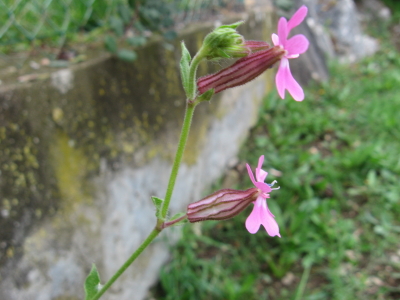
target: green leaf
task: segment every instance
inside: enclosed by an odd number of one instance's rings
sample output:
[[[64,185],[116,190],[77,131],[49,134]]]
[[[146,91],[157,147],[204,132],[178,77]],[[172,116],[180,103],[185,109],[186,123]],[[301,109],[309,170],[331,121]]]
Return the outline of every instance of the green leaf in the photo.
[[[117,17],[111,17],[109,23],[110,21],[110,26],[113,31],[114,29],[114,31],[118,36],[122,36],[124,33],[124,25],[122,19]]]
[[[115,38],[111,36],[106,36],[104,41],[106,49],[112,53],[116,53],[117,51],[117,43]]]
[[[137,57],[137,53],[131,50],[125,49],[121,49],[117,52],[117,56],[122,60],[130,62],[134,61]]]
[[[162,207],[164,200],[160,198],[153,196],[151,197],[154,205],[155,205],[156,209],[156,216],[158,219],[162,219],[161,212]]]
[[[207,91],[202,94],[198,97],[199,102],[206,101],[210,101],[212,97],[214,94],[215,89],[211,89]]]
[[[127,41],[130,45],[135,46],[141,46],[145,44],[146,42],[146,38],[142,36],[134,36],[136,37],[131,37],[127,39]]]
[[[118,13],[122,20],[124,24],[128,24],[131,20],[131,12],[130,7],[124,4],[120,3],[117,7]]]
[[[188,87],[189,80],[189,76],[190,66],[191,56],[185,45],[183,41],[181,42],[182,52],[182,56],[180,62],[180,67],[182,82],[183,87],[185,91],[187,97],[189,97],[189,90],[188,92],[189,86]]]
[[[90,272],[85,281],[84,287],[85,291],[85,300],[89,300],[93,298],[101,288],[100,279],[100,277],[96,267],[94,263]]]

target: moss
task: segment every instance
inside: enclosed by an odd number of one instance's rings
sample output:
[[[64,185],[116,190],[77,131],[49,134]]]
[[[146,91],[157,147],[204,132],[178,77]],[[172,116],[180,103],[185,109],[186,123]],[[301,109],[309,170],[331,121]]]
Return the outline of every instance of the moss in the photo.
[[[58,131],[53,140],[50,151],[52,159],[58,188],[60,195],[63,200],[63,211],[71,211],[75,206],[77,204],[84,202],[88,202],[91,198],[87,190],[88,183],[85,181],[88,172],[98,167],[90,163],[82,150],[71,145],[69,137],[65,133]]]

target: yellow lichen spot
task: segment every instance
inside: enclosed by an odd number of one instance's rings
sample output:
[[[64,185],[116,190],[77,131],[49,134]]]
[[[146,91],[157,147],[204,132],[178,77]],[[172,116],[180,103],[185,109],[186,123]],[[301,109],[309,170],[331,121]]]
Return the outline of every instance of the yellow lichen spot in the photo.
[[[41,218],[42,214],[42,210],[38,209],[36,209],[35,212],[35,214],[37,218]]]
[[[162,116],[161,115],[157,115],[156,118],[156,122],[159,124],[161,124],[163,120]]]
[[[99,96],[104,96],[105,94],[105,90],[103,89],[99,89]]]
[[[4,127],[0,127],[0,139],[5,139],[6,137],[6,128]]]
[[[8,258],[12,258],[14,255],[14,251],[13,247],[11,247],[7,249],[6,254],[6,255]]]
[[[17,206],[19,202],[17,198],[13,198],[11,201],[11,203],[13,206]]]
[[[84,155],[82,150],[69,146],[69,138],[65,133],[60,133],[54,138],[54,142],[51,146],[51,154],[52,159],[58,186],[60,193],[65,205],[65,208],[73,208],[76,203],[85,202],[89,200],[88,194],[84,192],[85,181],[84,181],[86,173],[90,167],[87,159]]]
[[[135,149],[133,145],[129,143],[124,143],[123,146],[123,151],[128,154],[132,154],[133,153]]]
[[[53,109],[52,113],[52,117],[54,121],[55,122],[59,124],[62,120],[64,116],[63,110],[61,108],[57,107]]]
[[[131,93],[131,91],[127,88],[123,88],[122,91],[125,95],[130,95]]]
[[[88,121],[88,126],[89,128],[93,128],[95,125],[96,124],[92,121]]]
[[[20,130],[19,129],[19,125],[14,123],[11,123],[9,126],[11,130],[16,131]]]
[[[15,186],[18,187],[26,187],[26,182],[25,175],[21,173],[17,175],[15,179]]]
[[[4,209],[8,209],[8,211],[11,207],[10,201],[9,200],[5,198],[4,200],[3,198],[2,204],[2,208]]]

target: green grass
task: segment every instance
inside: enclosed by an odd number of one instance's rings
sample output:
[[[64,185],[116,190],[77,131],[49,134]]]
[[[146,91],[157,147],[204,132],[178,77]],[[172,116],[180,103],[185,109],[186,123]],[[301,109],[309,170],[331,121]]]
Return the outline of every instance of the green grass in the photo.
[[[154,289],[155,299],[227,299],[293,299],[297,300],[338,299],[400,299],[400,199],[400,54],[390,46],[383,44],[380,52],[351,67],[332,64],[330,80],[325,84],[306,89],[306,98],[301,104],[290,99],[282,100],[274,93],[266,97],[260,113],[259,121],[241,152],[241,162],[248,162],[255,168],[259,155],[265,155],[264,168],[279,170],[283,176],[275,177],[271,171],[266,181],[278,180],[281,190],[272,192],[268,204],[280,226],[281,238],[270,238],[262,227],[256,235],[249,234],[243,225],[251,207],[234,219],[221,222],[204,222],[199,226],[188,225],[184,227],[182,240],[172,250],[172,261],[162,269],[159,285]],[[252,186],[246,173],[242,172],[239,188],[247,188]]]

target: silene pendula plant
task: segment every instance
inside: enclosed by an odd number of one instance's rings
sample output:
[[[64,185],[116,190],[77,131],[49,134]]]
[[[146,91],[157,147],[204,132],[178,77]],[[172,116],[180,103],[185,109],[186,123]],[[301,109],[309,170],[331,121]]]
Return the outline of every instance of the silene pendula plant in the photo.
[[[275,181],[269,184],[264,182],[268,173],[262,169],[264,158],[263,154],[259,159],[255,173],[255,177],[249,165],[247,165],[248,174],[254,186],[244,191],[229,189],[222,189],[198,201],[188,205],[187,212],[178,214],[170,218],[167,217],[170,203],[176,179],[186,143],[195,107],[202,102],[209,101],[213,95],[226,89],[245,84],[258,76],[278,62],[279,66],[275,81],[279,95],[283,100],[286,89],[296,101],[302,101],[305,93],[290,73],[289,60],[297,57],[308,49],[308,39],[302,35],[296,35],[288,39],[290,31],[304,20],[308,9],[302,5],[288,22],[284,17],[280,19],[278,25],[278,34],[272,34],[273,46],[263,41],[246,41],[236,30],[242,22],[220,26],[206,36],[200,49],[193,58],[182,41],[182,57],[180,63],[181,77],[184,90],[186,94],[186,110],[181,133],[166,192],[164,198],[151,197],[156,209],[156,222],[155,227],[139,247],[103,286],[100,282],[100,276],[94,264],[85,282],[85,300],[95,300],[99,299],[161,232],[165,228],[186,222],[190,223],[209,220],[225,220],[240,214],[248,205],[253,204],[253,209],[245,224],[247,230],[254,235],[262,225],[270,236],[276,236],[280,237],[279,228],[274,216],[268,208],[267,201],[270,197],[270,193],[279,188],[273,188]],[[205,60],[218,60],[228,58],[239,58],[232,65],[213,74],[197,79],[196,74],[199,63]]]

